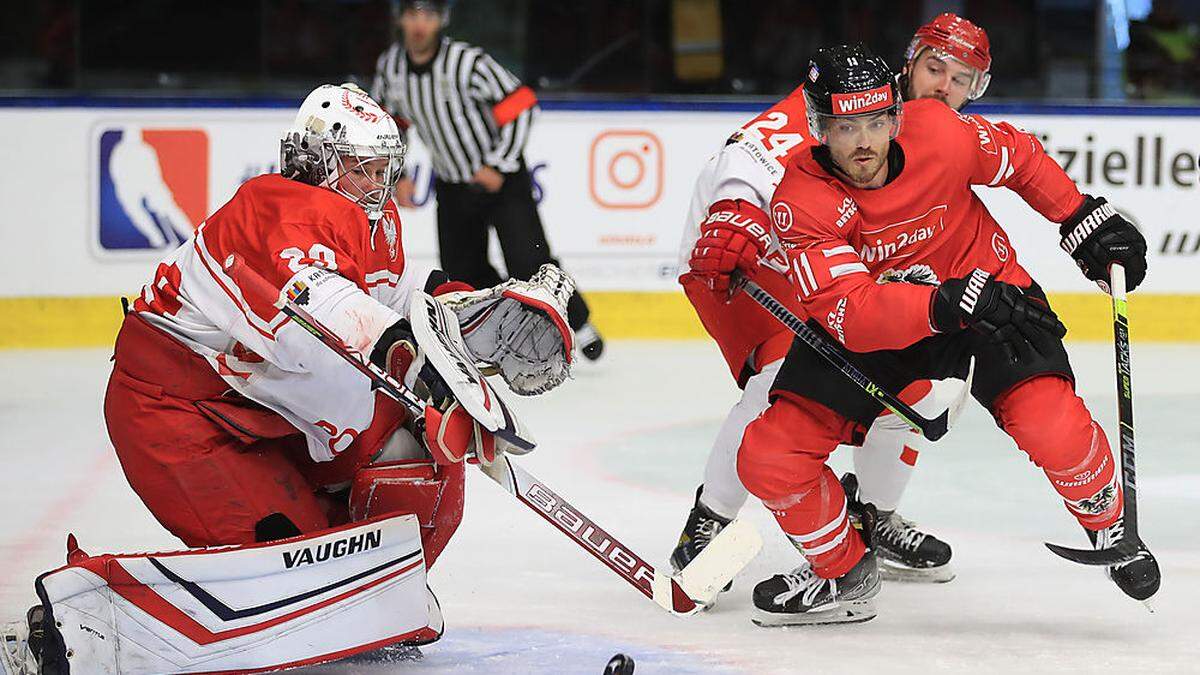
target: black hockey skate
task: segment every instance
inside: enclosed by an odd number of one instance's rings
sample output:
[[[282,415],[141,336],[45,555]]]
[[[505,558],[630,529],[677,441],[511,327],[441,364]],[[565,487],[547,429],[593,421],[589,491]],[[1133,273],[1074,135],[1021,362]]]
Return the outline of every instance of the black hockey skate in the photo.
[[[943,583],[953,580],[955,574],[949,564],[952,553],[950,546],[936,537],[917,528],[913,522],[905,519],[893,511],[880,511],[878,515],[876,526],[873,533],[873,543],[878,559],[881,578],[888,581]],[[855,474],[849,473],[842,477],[843,488],[849,501],[858,501],[858,482]]]
[[[956,576],[949,563],[952,553],[950,546],[936,537],[917,528],[914,523],[893,512],[880,512],[875,532],[875,549],[878,556],[881,575],[884,580],[893,581],[940,583],[949,582]]]
[[[604,349],[604,342],[601,336],[591,323],[586,323],[575,331],[575,340],[579,347],[580,351],[586,359],[593,362],[598,360],[602,356]]]
[[[878,566],[874,553],[869,548],[860,561],[846,574],[836,579],[825,579],[816,575],[811,566],[806,563],[787,574],[776,575],[757,584],[752,595],[756,610],[752,620],[757,625],[767,627],[798,625],[815,625],[865,622],[877,616],[873,600],[878,593],[881,583]]]
[[[756,610],[752,621],[757,625],[767,627],[797,625],[815,625],[865,622],[877,616],[873,599],[878,594],[881,584],[880,572],[873,544],[877,516],[873,505],[863,504],[856,499],[857,483],[854,474],[846,474],[842,479],[853,526],[860,531],[867,549],[861,560],[845,574],[835,579],[825,579],[818,576],[807,562],[790,573],[777,575],[759,583],[754,589],[753,600]]]
[[[670,557],[670,563],[674,572],[678,573],[702,551],[722,529],[732,522],[710,510],[699,501],[703,486],[697,489],[695,501],[676,546]],[[721,591],[729,591],[732,587],[732,580]]]
[[[1142,542],[1137,555],[1132,561],[1106,567],[1106,574],[1124,594],[1132,598],[1144,602],[1154,595],[1160,587],[1161,575],[1157,560]],[[1124,525],[1121,519],[1112,525],[1099,531],[1084,530],[1095,549],[1112,547],[1124,538]]]
[[[723,528],[730,524],[731,520],[718,515],[700,502],[700,497],[703,487],[697,488],[695,501],[676,546],[669,559],[673,570],[678,573],[699,554]]]

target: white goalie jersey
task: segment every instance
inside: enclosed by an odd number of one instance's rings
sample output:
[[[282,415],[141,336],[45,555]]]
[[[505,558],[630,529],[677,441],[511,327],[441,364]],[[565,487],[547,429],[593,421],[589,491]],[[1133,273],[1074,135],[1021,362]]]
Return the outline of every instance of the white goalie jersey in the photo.
[[[372,423],[377,400],[368,380],[285,316],[267,299],[250,295],[223,268],[228,256],[236,255],[273,287],[283,289],[350,345],[368,354],[381,333],[404,316],[413,290],[425,287],[430,271],[413,269],[404,259],[395,207],[389,204],[384,217],[371,226],[362,209],[336,193],[271,174],[257,177],[244,184],[231,201],[202,223],[196,234],[159,264],[154,280],[145,287],[131,309],[205,358],[232,389],[278,413],[305,435],[311,456],[318,461],[332,460]]]

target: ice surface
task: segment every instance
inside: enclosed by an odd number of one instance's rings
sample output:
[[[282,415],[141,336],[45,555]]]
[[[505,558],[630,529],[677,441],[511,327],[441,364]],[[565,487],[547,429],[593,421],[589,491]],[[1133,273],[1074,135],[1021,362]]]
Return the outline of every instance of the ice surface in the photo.
[[[744,512],[764,533],[765,548],[711,613],[684,619],[668,616],[481,475],[470,474],[465,521],[430,577],[445,613],[447,632],[418,662],[325,666],[316,672],[598,673],[617,650],[634,656],[640,673],[774,673],[974,671],[1164,672],[1200,669],[1200,447],[1195,416],[1200,409],[1200,351],[1198,347],[1135,344],[1133,356],[1138,449],[1139,503],[1143,534],[1162,564],[1164,579],[1153,615],[1121,594],[1098,570],[1070,564],[1043,549],[1042,540],[1084,547],[1086,540],[1037,470],[980,409],[970,408],[944,442],[924,453],[900,511],[953,544],[958,578],[945,586],[887,584],[878,600],[880,616],[866,625],[762,630],[749,622],[750,590],[757,580],[796,564],[797,555],[780,535],[768,513],[752,500]],[[647,559],[664,565],[690,506],[709,445],[736,392],[713,346],[699,342],[614,342],[599,365],[581,364],[574,380],[544,398],[513,400],[541,446],[519,462]],[[76,532],[84,549],[92,553],[177,548],[127,486],[108,443],[101,411],[109,350],[0,352],[5,387],[0,392],[0,513],[0,619],[16,619],[33,600],[32,577],[63,562],[65,533]],[[1110,344],[1070,345],[1081,393],[1108,431],[1116,428]],[[849,451],[834,455],[835,469],[849,468]]]

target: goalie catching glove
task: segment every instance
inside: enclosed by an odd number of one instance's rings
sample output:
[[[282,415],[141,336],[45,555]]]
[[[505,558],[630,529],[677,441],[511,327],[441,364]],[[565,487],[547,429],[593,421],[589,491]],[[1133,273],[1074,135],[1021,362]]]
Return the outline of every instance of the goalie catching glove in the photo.
[[[566,305],[575,289],[574,281],[555,265],[545,263],[529,281],[511,280],[488,289],[447,293],[439,296],[437,300],[456,314],[466,346],[477,361],[496,370],[515,394],[536,395],[551,390],[568,378],[574,348],[573,333],[567,324]]]

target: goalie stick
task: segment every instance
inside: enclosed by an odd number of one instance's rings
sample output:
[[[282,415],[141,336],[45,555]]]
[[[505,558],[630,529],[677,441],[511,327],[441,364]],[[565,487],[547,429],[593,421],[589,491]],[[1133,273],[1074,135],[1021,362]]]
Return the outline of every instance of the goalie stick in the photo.
[[[873,382],[842,353],[758,284],[740,275],[736,275],[731,290],[741,289],[810,347],[829,362],[856,385],[907,424],[931,441],[936,441],[948,432],[950,409],[932,419],[925,418],[896,396]]]
[[[529,508],[537,513],[654,602],[675,615],[689,615],[702,610],[714,600],[718,592],[757,554],[762,542],[752,525],[738,520],[724,529],[694,561],[676,575],[664,575],[531,474],[512,462],[506,455],[500,455],[491,466],[479,465],[484,473]],[[224,262],[225,271],[238,281],[242,289],[273,305],[370,379],[373,386],[406,407],[416,419],[423,419],[425,404],[409,389],[376,365],[283,293],[276,289],[234,254]],[[521,447],[532,448],[529,441],[512,433],[511,429],[501,428],[495,432],[500,437]]]
[[[1121,455],[1122,487],[1124,495],[1124,512],[1122,516],[1123,537],[1115,546],[1093,550],[1074,549],[1046,542],[1047,549],[1070,561],[1087,565],[1109,566],[1129,561],[1135,558],[1142,547],[1137,526],[1135,457],[1132,388],[1128,313],[1124,267],[1114,263],[1110,268],[1111,294],[1114,323],[1114,344]]]

